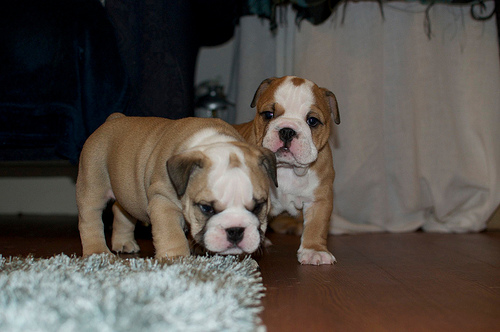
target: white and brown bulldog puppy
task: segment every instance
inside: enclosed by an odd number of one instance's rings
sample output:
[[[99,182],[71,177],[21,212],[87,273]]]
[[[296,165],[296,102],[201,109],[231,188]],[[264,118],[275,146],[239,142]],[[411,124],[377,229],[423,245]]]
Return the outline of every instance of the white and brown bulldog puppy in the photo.
[[[151,224],[156,258],[186,256],[190,254],[189,237],[210,252],[222,254],[252,253],[261,245],[267,225],[267,215],[270,208],[269,188],[276,186],[276,159],[271,151],[246,143],[234,128],[220,120],[193,118],[177,120],[149,117],[129,117],[115,113],[88,138],[81,153],[76,191],[79,214],[79,226],[84,256],[96,253],[110,253],[106,244],[101,215],[109,200],[115,200],[113,207],[114,217],[111,243],[113,251],[131,253],[139,251],[139,247],[134,238],[134,228],[137,220]]]
[[[248,142],[267,148],[274,152],[277,159],[279,188],[271,188],[271,207],[270,216],[277,216],[285,212],[293,217],[303,220],[303,227],[301,243],[298,253],[298,261],[303,264],[333,264],[336,260],[327,248],[327,237],[333,206],[333,183],[335,175],[331,151],[328,141],[330,135],[332,118],[336,125],[340,123],[337,101],[333,93],[306,79],[290,76],[279,78],[270,78],[263,81],[255,93],[251,106],[257,109],[256,115],[253,121],[235,126]]]

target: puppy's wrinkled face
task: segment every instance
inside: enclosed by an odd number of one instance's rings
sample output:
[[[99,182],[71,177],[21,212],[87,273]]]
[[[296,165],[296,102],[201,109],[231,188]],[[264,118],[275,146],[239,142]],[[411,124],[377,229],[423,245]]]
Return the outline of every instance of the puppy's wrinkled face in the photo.
[[[252,147],[245,143],[234,142],[228,143],[207,145],[194,153],[199,160],[191,172],[185,192],[181,199],[186,222],[190,225],[190,232],[195,241],[211,252],[222,254],[234,254],[251,253],[257,250],[262,243],[267,226],[267,214],[269,210],[269,191],[272,177],[269,172],[275,172],[275,164],[274,157],[270,151],[267,155],[262,154],[263,149]],[[272,158],[271,163],[267,163],[268,158]]]
[[[274,152],[277,158],[278,164],[293,167],[306,167],[317,159],[318,152],[327,142],[330,132],[332,112],[336,122],[338,121],[338,112],[335,97],[330,91],[319,87],[311,81],[296,77],[289,76],[281,78],[276,78],[265,80],[258,89],[251,107],[257,106],[257,114],[254,121],[255,125],[256,137],[260,140],[258,143]]]

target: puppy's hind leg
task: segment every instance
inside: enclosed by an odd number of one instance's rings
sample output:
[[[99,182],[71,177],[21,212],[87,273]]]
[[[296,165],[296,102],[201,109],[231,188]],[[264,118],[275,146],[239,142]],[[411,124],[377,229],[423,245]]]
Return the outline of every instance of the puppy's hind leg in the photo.
[[[118,253],[136,253],[140,251],[140,248],[136,241],[135,242],[134,233],[135,227],[137,220],[124,210],[118,202],[114,202],[112,209],[114,216],[113,223],[112,240],[111,238],[112,246],[112,250]]]
[[[82,244],[83,256],[88,256],[92,254],[111,253],[107,246],[104,231],[104,225],[102,219],[102,214],[109,200],[114,198],[106,171],[96,163],[91,161],[95,160],[91,155],[88,162],[86,158],[81,158],[76,186],[76,201],[78,208],[79,230]],[[84,146],[84,151],[82,151],[82,156],[87,152]]]
[[[79,213],[79,223],[78,225],[82,244],[83,256],[88,256],[92,254],[111,253],[107,246],[104,231],[104,226],[102,220],[102,214],[107,204],[108,198],[104,195],[97,195],[81,189],[83,185],[77,183],[77,202]]]

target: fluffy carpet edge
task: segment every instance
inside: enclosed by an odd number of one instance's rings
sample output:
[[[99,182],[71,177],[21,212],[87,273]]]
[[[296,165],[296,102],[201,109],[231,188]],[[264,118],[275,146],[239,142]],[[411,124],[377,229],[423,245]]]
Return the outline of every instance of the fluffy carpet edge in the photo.
[[[94,255],[87,258],[71,257],[61,254],[48,259],[9,257],[0,256],[0,331],[237,331],[265,331],[259,316],[262,310],[261,300],[265,291],[257,263],[249,257],[242,259],[231,256],[194,256],[163,262],[146,258],[121,259],[103,255]]]

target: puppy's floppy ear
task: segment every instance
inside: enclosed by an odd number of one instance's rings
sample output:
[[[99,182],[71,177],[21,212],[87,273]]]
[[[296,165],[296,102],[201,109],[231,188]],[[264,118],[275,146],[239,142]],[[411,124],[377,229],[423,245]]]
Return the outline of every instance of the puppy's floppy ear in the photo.
[[[276,165],[277,163],[275,155],[272,151],[266,148],[260,147],[258,148],[262,151],[262,155],[260,158],[259,162],[259,166],[264,168],[268,176],[272,181],[276,187],[278,187],[277,174],[277,169]]]
[[[262,94],[276,78],[277,77],[270,77],[272,78],[268,78],[262,81],[255,93],[252,101],[250,106],[253,108],[256,106],[257,101]]]
[[[338,104],[335,95],[330,91],[324,88],[320,88],[324,91],[326,100],[329,107],[331,113],[333,117],[334,121],[337,125],[340,124],[340,116],[338,108]]]
[[[175,155],[168,159],[166,167],[167,167],[167,172],[172,183],[179,197],[184,195],[188,185],[189,179],[193,172],[198,168],[203,168],[206,163],[206,159],[205,155],[201,152],[197,151],[193,151]]]

